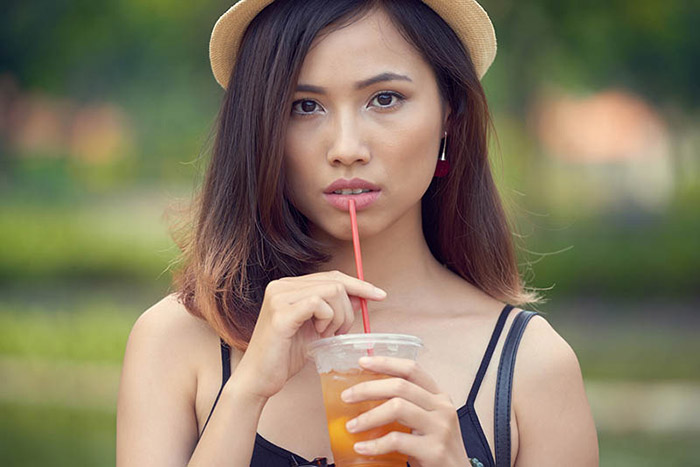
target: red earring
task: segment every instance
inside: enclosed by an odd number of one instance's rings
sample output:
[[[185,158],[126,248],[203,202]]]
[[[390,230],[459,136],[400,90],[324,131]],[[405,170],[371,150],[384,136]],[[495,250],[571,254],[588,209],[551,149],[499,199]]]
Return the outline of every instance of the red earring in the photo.
[[[449,161],[446,158],[447,133],[445,131],[444,135],[441,154],[437,164],[434,176],[437,177],[442,177],[446,176],[449,171],[450,167]]]

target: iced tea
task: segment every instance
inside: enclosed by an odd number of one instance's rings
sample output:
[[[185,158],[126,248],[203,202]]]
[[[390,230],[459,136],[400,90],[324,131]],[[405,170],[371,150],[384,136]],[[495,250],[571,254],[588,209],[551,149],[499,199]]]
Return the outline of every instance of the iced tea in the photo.
[[[349,433],[346,428],[346,422],[365,412],[385,402],[385,400],[364,401],[355,403],[344,403],[340,397],[342,391],[361,382],[371,380],[389,378],[390,376],[355,368],[341,372],[335,370],[320,374],[332,451],[334,456],[334,460],[337,467],[359,466],[380,466],[405,467],[409,456],[396,452],[379,455],[363,455],[356,452],[353,447],[356,442],[377,439],[392,431],[411,433],[411,429],[396,422],[361,432]]]

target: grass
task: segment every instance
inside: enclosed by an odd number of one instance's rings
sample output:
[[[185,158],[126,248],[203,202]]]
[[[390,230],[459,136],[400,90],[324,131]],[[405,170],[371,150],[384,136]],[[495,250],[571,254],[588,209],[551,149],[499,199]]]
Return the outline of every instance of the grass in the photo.
[[[0,356],[60,363],[67,361],[87,367],[92,363],[118,366],[121,362],[128,334],[137,316],[162,295],[161,291],[124,288],[120,290],[91,288],[72,291],[65,286],[45,290],[32,296],[22,289],[0,292]],[[113,404],[93,404],[101,410],[80,406],[53,406],[50,397],[23,398],[0,401],[0,449],[4,465],[21,466],[115,465],[116,423]],[[586,325],[569,320],[565,314],[552,313],[548,318],[577,351],[587,378],[650,380],[681,378],[698,380],[697,364],[688,358],[674,362],[671,354],[678,352],[694,355],[700,354],[700,346],[689,332],[646,332],[643,327],[632,325],[627,312],[618,316],[599,310],[586,321]],[[614,467],[673,466],[698,465],[694,459],[697,434],[674,433],[658,434],[617,434],[604,432],[600,434],[601,465]]]
[[[39,465],[49,465],[57,467],[81,465],[106,466],[115,464],[116,440],[116,414],[109,412],[40,406],[28,406],[0,403],[0,450],[3,454],[3,464],[18,467],[33,467]],[[662,465],[666,467],[686,467],[698,464],[697,447],[697,435],[681,433],[673,434],[623,434],[599,433],[601,467],[653,467]]]
[[[179,253],[168,233],[168,223],[164,215],[167,206],[176,199],[187,200],[190,192],[184,186],[171,189],[173,193],[167,193],[165,188],[135,189],[89,198],[78,197],[73,201],[42,202],[28,199],[14,200],[9,192],[0,203],[0,284],[97,280],[137,283],[166,282],[169,276],[168,265]],[[586,219],[566,228],[559,226],[563,221],[529,218],[530,228],[521,228],[525,238],[522,246],[533,253],[519,251],[522,263],[527,259],[534,263],[531,270],[523,273],[529,285],[544,288],[554,287],[546,295],[555,296],[595,294],[613,297],[647,296],[696,297],[700,282],[695,270],[700,261],[700,249],[694,236],[687,234],[700,229],[700,219],[691,208],[679,202],[663,214],[636,218],[633,214]],[[538,255],[562,250],[559,254]]]
[[[618,302],[600,301],[584,301],[576,307],[557,300],[553,300],[550,314],[545,316],[555,329],[571,346],[577,354],[584,378],[607,381],[612,380],[654,381],[669,380],[700,381],[700,360],[692,357],[700,354],[700,343],[694,331],[700,322],[693,311],[695,302],[661,304],[657,307],[651,303],[629,301],[625,307]]]
[[[600,380],[620,380],[631,379],[637,381],[681,380],[700,381],[700,360],[692,356],[700,355],[700,341],[696,338],[659,334],[634,334],[630,333],[613,340],[594,339],[586,342],[577,339],[569,339],[569,343],[577,351],[584,378]]]
[[[0,283],[38,282],[64,280],[102,280],[144,282],[154,282],[167,275],[165,271],[169,263],[178,253],[168,234],[164,211],[168,203],[166,195],[156,192],[143,192],[135,191],[114,196],[73,203],[43,204],[32,202],[14,202],[3,201],[0,205]]]
[[[27,290],[4,291],[0,288],[0,301],[0,355],[54,360],[84,362],[121,363],[127,338],[133,323],[140,314],[168,292],[164,289],[142,289],[127,286],[117,290],[93,288],[71,290],[69,284],[51,290],[44,288],[45,297],[38,290],[31,299]],[[649,317],[640,308],[637,315],[609,303],[585,304],[578,309],[553,300],[552,308],[545,306],[543,311],[553,310],[545,317],[576,351],[585,378],[596,380],[627,380],[644,381],[675,380],[700,381],[700,361],[689,356],[700,355],[700,342],[690,330],[696,328],[692,321],[686,324],[669,309]]]
[[[29,406],[0,403],[0,449],[3,465],[17,467],[46,465],[55,466],[115,466],[116,416],[111,412],[72,409],[46,406]]]
[[[0,356],[56,362],[90,363],[120,365],[128,334],[138,315],[166,294],[168,274],[165,269],[176,252],[168,236],[162,214],[168,197],[153,191],[146,193],[137,192],[79,203],[54,205],[6,200],[0,201]],[[534,266],[537,273],[535,285],[545,287],[557,282],[553,295],[562,294],[634,297],[657,293],[675,295],[686,301],[696,300],[697,278],[694,269],[700,262],[700,250],[689,231],[697,231],[697,220],[677,213],[645,227],[593,225],[573,228],[577,234],[540,234],[539,241],[527,242],[535,251],[551,251],[574,244],[573,250],[547,257]],[[553,300],[549,320],[577,352],[586,379],[647,381],[670,380],[699,381],[700,361],[691,357],[700,354],[700,343],[684,323],[668,326],[675,318],[673,309],[659,309],[645,314],[612,306],[593,314],[584,306],[567,314]],[[23,466],[46,465],[114,465],[116,418],[111,411],[5,402],[0,402],[0,449],[3,465]],[[694,457],[697,434],[624,434],[600,433],[601,465],[619,467],[700,465]]]
[[[687,467],[700,465],[700,458],[697,453],[697,433],[661,434],[618,434],[600,433],[599,439],[601,466],[618,467]]]
[[[133,314],[106,310],[89,310],[85,309],[69,313],[62,312],[50,314],[34,311],[0,313],[0,354],[54,360],[91,361],[117,363],[121,361],[129,332],[136,318]]]
[[[0,355],[56,360],[114,363],[121,363],[129,332],[138,315],[158,299],[154,293],[152,298],[142,297],[136,300],[115,297],[93,296],[66,302],[48,300],[31,303],[23,303],[18,300],[0,300]]]
[[[534,262],[530,278],[531,285],[544,288],[555,286],[546,295],[571,296],[599,295],[630,298],[637,296],[684,297],[697,297],[700,289],[700,277],[695,273],[700,260],[700,244],[695,236],[687,233],[700,230],[700,217],[689,211],[672,210],[657,217],[626,218],[622,212],[617,220],[613,217],[596,219],[557,230],[535,227],[531,237],[526,239],[525,248],[538,253],[561,252],[540,257],[537,253],[524,255]]]

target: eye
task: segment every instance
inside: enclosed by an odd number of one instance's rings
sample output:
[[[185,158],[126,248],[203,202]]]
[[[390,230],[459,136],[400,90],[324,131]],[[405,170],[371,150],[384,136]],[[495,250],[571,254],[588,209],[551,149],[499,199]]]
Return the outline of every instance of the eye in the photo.
[[[292,107],[292,112],[301,115],[308,115],[312,114],[317,107],[319,107],[318,103],[312,100],[308,99],[296,100],[298,101],[293,102]]]
[[[372,102],[376,102],[379,109],[390,109],[396,107],[402,103],[405,99],[401,94],[391,91],[384,91],[377,94],[373,97]],[[292,107],[292,113],[301,116],[309,116],[317,112],[314,112],[322,107],[315,101],[310,99],[302,99],[293,102]]]
[[[377,94],[372,100],[372,102],[377,102],[379,108],[390,108],[395,107],[404,101],[405,99],[403,96],[395,92],[389,91],[384,91]],[[392,101],[395,97],[396,103],[392,106]]]

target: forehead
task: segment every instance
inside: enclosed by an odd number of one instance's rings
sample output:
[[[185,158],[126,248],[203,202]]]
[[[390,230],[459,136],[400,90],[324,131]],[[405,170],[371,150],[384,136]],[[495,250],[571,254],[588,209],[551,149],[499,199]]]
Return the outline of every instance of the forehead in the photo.
[[[299,82],[315,84],[323,82],[329,84],[355,81],[386,71],[408,74],[414,80],[431,76],[431,68],[417,50],[404,38],[386,13],[379,9],[373,9],[357,20],[338,29],[332,29],[328,32],[322,31],[312,45],[304,60],[300,71]]]

